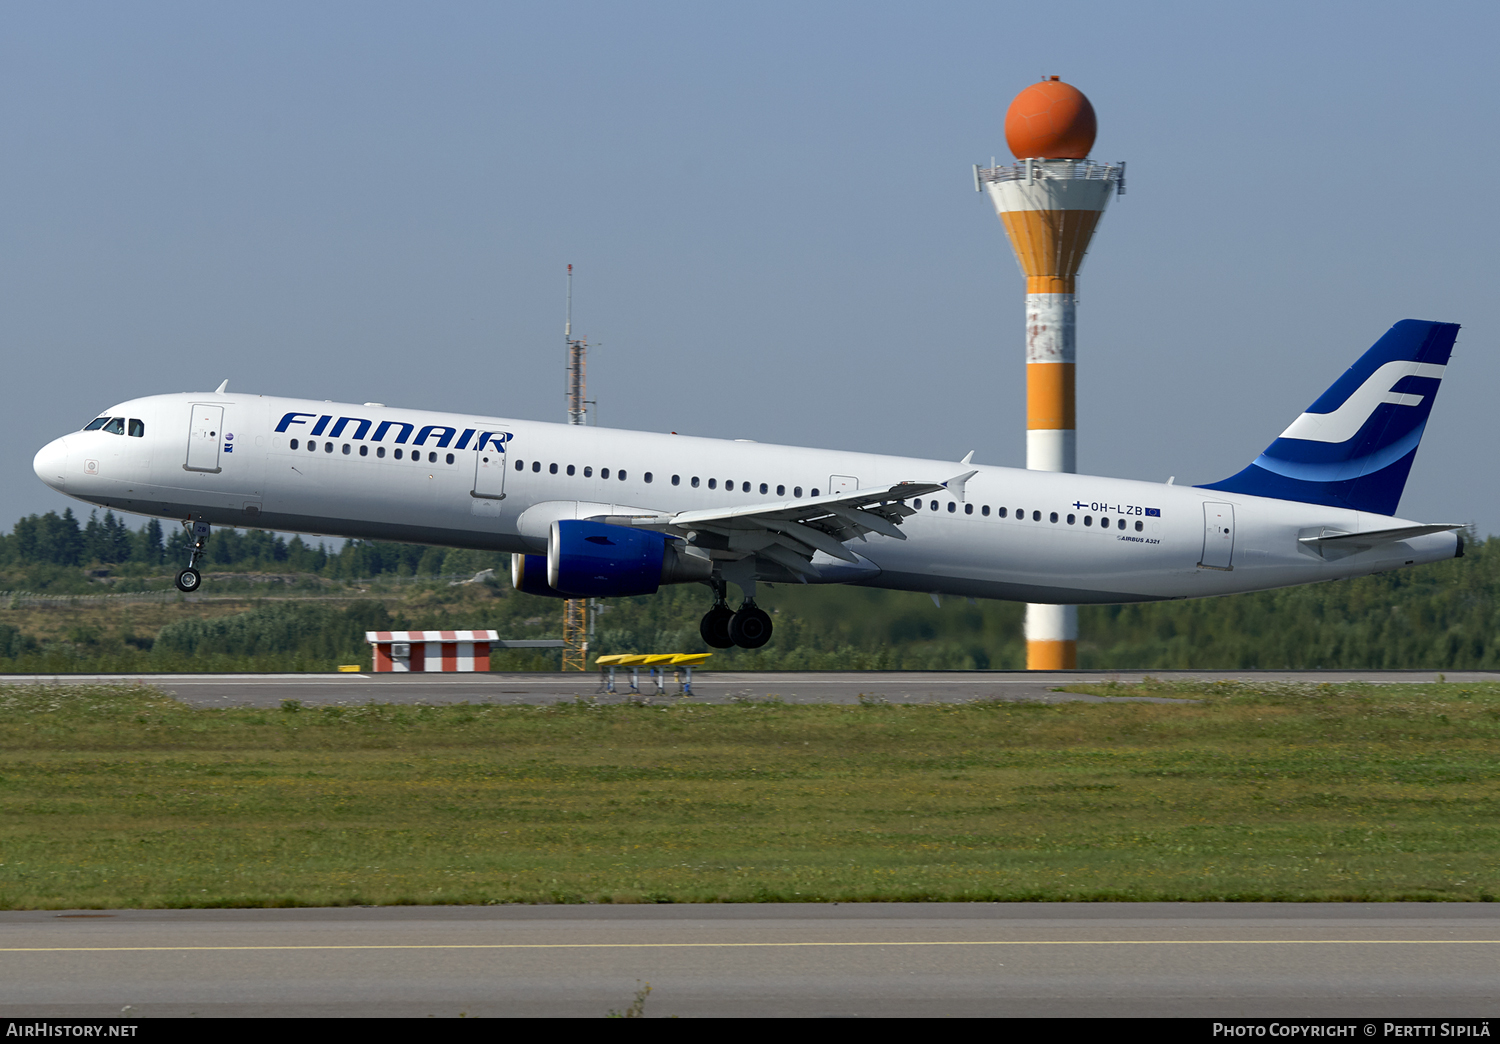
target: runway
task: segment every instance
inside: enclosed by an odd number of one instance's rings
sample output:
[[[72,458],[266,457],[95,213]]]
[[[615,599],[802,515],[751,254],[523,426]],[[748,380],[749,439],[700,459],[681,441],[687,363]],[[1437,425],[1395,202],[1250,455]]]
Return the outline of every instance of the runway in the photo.
[[[1500,954],[1500,905],[1418,904],[942,904],[428,907],[281,910],[0,912],[0,1017],[330,1016],[407,1017],[601,1016],[626,1009],[647,983],[644,1016],[739,1017],[1086,1016],[1456,1018],[1496,1015],[1496,967]]]
[[[1500,681],[1500,672],[1368,671],[1130,671],[1003,672],[991,671],[911,672],[738,672],[694,671],[692,699],[715,704],[743,700],[779,700],[789,703],[855,704],[862,699],[900,703],[942,703],[981,700],[1020,700],[1044,702],[1126,700],[1178,702],[1158,696],[1131,695],[1128,688],[1148,677],[1164,681],[1226,681],[1320,683],[1432,683],[1467,684]],[[532,704],[583,699],[607,702],[648,699],[664,702],[683,698],[670,676],[659,694],[642,671],[640,694],[629,693],[630,672],[618,671],[615,693],[603,692],[599,673],[299,674],[0,675],[0,684],[142,684],[156,687],[195,707],[278,707],[283,700],[296,699],[309,706],[386,703],[438,705],[460,703]],[[1101,697],[1056,691],[1067,686],[1108,684],[1114,681],[1127,688],[1120,696]]]

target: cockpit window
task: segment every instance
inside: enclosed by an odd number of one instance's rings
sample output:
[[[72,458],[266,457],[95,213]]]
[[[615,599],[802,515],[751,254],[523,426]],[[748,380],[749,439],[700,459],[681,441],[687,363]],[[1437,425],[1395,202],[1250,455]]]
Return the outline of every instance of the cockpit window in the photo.
[[[145,430],[144,424],[141,420],[132,418],[128,422],[128,434],[132,437],[143,437]]]
[[[110,418],[108,423],[104,426],[103,430],[111,434],[123,435],[125,431],[125,418],[121,417]]]
[[[106,417],[100,417],[90,422],[83,430],[88,431],[93,431],[101,428],[109,422],[110,418]]]

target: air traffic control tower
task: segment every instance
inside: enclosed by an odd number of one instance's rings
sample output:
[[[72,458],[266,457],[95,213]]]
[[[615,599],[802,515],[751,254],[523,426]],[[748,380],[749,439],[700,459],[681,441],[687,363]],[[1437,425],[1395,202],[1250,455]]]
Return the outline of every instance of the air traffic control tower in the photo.
[[[1072,473],[1076,471],[1075,338],[1076,278],[1095,230],[1112,196],[1124,193],[1124,164],[1100,164],[1088,159],[1098,129],[1093,108],[1082,92],[1054,76],[1023,89],[1011,103],[1005,118],[1005,139],[1017,162],[1009,166],[974,167],[976,191],[987,189],[1027,281],[1025,339],[1027,382],[1027,469]],[[1026,616],[1027,669],[1069,669],[1077,666],[1077,607],[1029,603]]]

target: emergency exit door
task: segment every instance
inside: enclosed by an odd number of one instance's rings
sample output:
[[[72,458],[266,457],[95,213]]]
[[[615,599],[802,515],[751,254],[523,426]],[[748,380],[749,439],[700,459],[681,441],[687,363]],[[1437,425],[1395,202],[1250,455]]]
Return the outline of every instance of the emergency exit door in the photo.
[[[488,441],[481,449],[475,451],[475,470],[471,506],[472,514],[483,516],[499,516],[501,508],[500,502],[505,498],[504,487],[506,474],[507,456],[503,451],[503,443],[498,445]]]

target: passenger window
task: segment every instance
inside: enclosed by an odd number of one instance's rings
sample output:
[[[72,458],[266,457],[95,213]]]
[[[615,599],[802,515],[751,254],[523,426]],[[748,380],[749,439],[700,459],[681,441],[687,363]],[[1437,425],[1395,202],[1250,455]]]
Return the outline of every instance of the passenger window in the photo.
[[[1083,520],[1085,527],[1091,527],[1093,523],[1092,516],[1086,515]]]
[[[400,448],[396,448],[393,453],[394,459],[399,460],[403,459],[403,450]],[[522,470],[522,462],[518,461],[517,464],[517,470]]]
[[[709,489],[716,489],[717,485],[717,480],[713,478],[710,478],[707,484]]]
[[[700,483],[699,477],[695,476],[691,478],[690,484],[692,488],[698,488]]]
[[[350,444],[342,444],[342,455],[350,455],[351,451],[351,447]]]
[[[601,479],[608,479],[610,476],[610,468],[600,468],[600,475]]]
[[[751,493],[751,483],[747,481],[742,483],[742,492],[747,493]]]
[[[1058,522],[1059,516],[1057,512],[1050,512],[1050,522],[1054,524]]]
[[[768,483],[760,483],[759,488],[760,495],[764,495],[768,493]]]
[[[524,471],[524,461],[520,460],[517,460],[515,466],[515,470],[520,471]],[[395,451],[397,459],[400,459],[401,452],[399,449]]]
[[[644,477],[644,482],[648,484],[652,483],[653,479],[653,473],[649,472],[646,472],[643,477]]]
[[[1006,518],[1008,515],[1008,509],[1002,506],[997,509],[997,517],[1002,518]]]
[[[1143,522],[1138,520],[1134,524],[1135,531],[1139,532],[1143,531]]]
[[[437,455],[435,451],[430,451],[428,455],[428,463],[435,463],[437,459]]]
[[[366,445],[362,445],[360,448],[360,456],[367,457],[369,452],[369,447]]]
[[[1068,525],[1074,525],[1077,517],[1073,514],[1068,514],[1066,520]]]
[[[1032,515],[1032,520],[1040,522],[1041,517],[1040,511],[1033,510]]]
[[[671,478],[671,484],[675,486],[680,485],[680,475],[674,474]]]
[[[776,488],[777,496],[785,496],[785,486],[779,484]]]
[[[532,465],[532,469],[533,473],[539,473],[541,469],[540,461],[534,461]]]
[[[125,418],[120,417],[110,419],[103,429],[106,432],[119,435],[124,435],[124,430]]]
[[[930,501],[930,509],[933,511],[937,511],[939,508],[939,504],[936,500]]]
[[[987,518],[990,514],[990,507],[987,505],[983,505],[981,509],[981,514]]]
[[[88,431],[98,430],[108,423],[110,418],[106,417],[100,417],[90,422],[83,430]]]
[[[128,434],[133,437],[144,437],[144,423],[138,419],[130,419],[129,422]]]
[[[819,489],[815,487],[811,491],[811,496],[815,497],[819,496]]]
[[[571,477],[575,475],[575,465],[569,464],[566,468],[566,475]]]
[[[965,505],[965,515],[973,515],[973,505],[970,503]]]
[[[559,469],[557,463],[553,463],[549,465],[549,473],[554,475],[558,474]]]
[[[299,447],[299,440],[294,438],[290,440],[289,447],[293,450],[297,450]]]
[[[621,481],[626,481],[626,470],[622,469],[618,473],[617,478]]]
[[[1117,528],[1120,530],[1124,530],[1126,527],[1126,521],[1123,517],[1117,520]]]
[[[333,443],[329,442],[325,442],[325,453],[332,453],[334,448]]]
[[[802,495],[802,487],[794,487],[793,494],[795,498],[800,498]]]
[[[592,477],[593,473],[593,470],[591,466],[584,466],[583,473],[584,477]]]
[[[948,502],[947,509],[949,513],[956,513],[956,502]]]
[[[453,453],[448,453],[446,456],[446,463],[452,465],[455,461],[455,457]]]
[[[386,451],[384,447],[377,447],[376,454],[377,458],[384,458]]]

